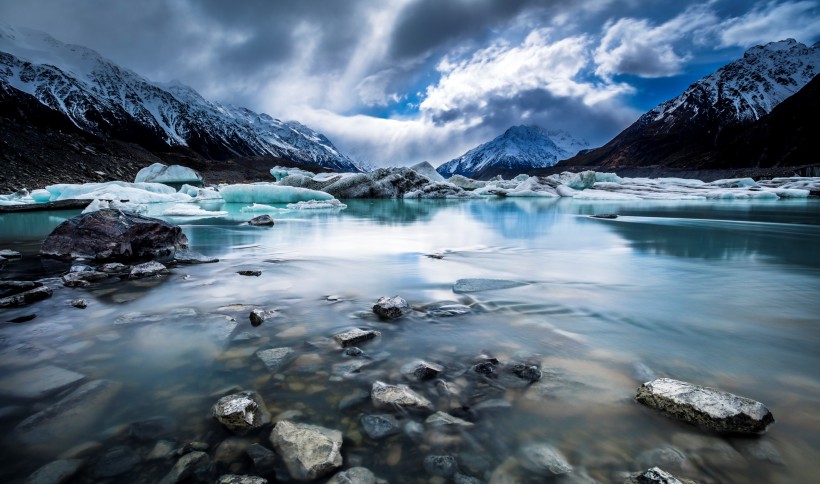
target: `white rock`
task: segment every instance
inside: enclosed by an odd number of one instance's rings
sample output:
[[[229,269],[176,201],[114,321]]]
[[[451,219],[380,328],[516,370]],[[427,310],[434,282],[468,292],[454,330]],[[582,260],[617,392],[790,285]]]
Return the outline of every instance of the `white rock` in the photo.
[[[249,391],[245,391],[223,397],[218,400],[212,409],[212,413],[215,418],[227,428],[231,431],[238,434],[243,434],[253,429],[263,426],[271,421],[271,417],[260,395],[255,392]]]
[[[376,408],[403,408],[417,410],[433,411],[434,409],[432,402],[426,398],[412,390],[405,385],[390,385],[379,381],[373,383],[371,390],[371,398]]]
[[[291,475],[295,479],[303,481],[317,479],[330,473],[342,466],[342,435],[340,431],[313,425],[292,422],[288,420],[282,420],[277,423],[270,436],[270,440],[275,450],[283,459]]]

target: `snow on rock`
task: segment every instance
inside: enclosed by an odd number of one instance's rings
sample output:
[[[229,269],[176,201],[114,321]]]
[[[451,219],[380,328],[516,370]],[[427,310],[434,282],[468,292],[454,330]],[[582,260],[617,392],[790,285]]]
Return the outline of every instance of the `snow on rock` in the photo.
[[[203,178],[198,172],[190,168],[179,165],[174,165],[168,166],[161,163],[155,163],[147,167],[141,169],[137,174],[135,178],[135,183],[146,182],[202,184]]]
[[[322,201],[316,200],[303,201],[295,203],[291,203],[286,206],[287,209],[294,210],[310,210],[333,209],[343,209],[347,208],[347,205],[335,199]]]
[[[436,171],[436,170],[428,161],[424,161],[411,166],[409,168],[435,182],[439,182],[444,181],[444,177]]]
[[[195,205],[187,204],[177,204],[163,211],[162,216],[203,217],[215,217],[224,216],[229,213],[225,211],[212,211],[204,210]]]
[[[237,184],[224,186],[220,188],[220,193],[225,201],[231,203],[260,203],[264,204],[277,203],[293,203],[302,201],[319,200],[332,200],[333,196],[325,192],[312,189],[278,185],[271,183],[257,183],[255,184]]]

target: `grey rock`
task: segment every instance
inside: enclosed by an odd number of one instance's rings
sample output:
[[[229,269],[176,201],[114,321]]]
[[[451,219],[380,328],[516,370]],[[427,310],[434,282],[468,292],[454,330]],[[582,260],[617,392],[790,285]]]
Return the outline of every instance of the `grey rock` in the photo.
[[[173,455],[175,447],[173,442],[166,440],[159,440],[154,446],[145,459],[150,460],[154,460],[165,459]]]
[[[61,277],[64,286],[69,287],[87,287],[93,282],[103,280],[109,277],[108,273],[94,271],[93,269],[88,271],[76,272],[70,272]]]
[[[56,403],[25,419],[17,425],[14,432],[20,442],[27,445],[39,445],[58,446],[65,443],[74,436],[88,430],[101,416],[109,402],[120,390],[121,384],[106,380],[95,380],[84,384]]]
[[[355,360],[338,363],[332,365],[332,373],[336,376],[345,378],[354,377],[365,367],[373,363],[369,360],[357,359]]]
[[[11,374],[0,378],[0,396],[7,396],[26,399],[39,399],[58,392],[85,379],[84,375],[54,366],[49,365],[42,367]]]
[[[388,297],[380,297],[373,307],[373,312],[383,319],[395,319],[402,316],[405,313],[410,310],[408,303],[402,298],[399,296]]]
[[[82,264],[78,263],[79,264],[74,264],[70,266],[69,272],[73,273],[76,272],[93,272],[96,270],[91,266],[86,264]]]
[[[265,425],[271,421],[271,417],[260,395],[255,392],[249,391],[245,391],[220,398],[214,406],[212,410],[213,416],[229,430],[237,434],[242,434]]]
[[[364,353],[364,351],[357,347],[353,346],[344,349],[343,353],[345,356],[356,357],[362,356]]]
[[[273,317],[277,314],[276,311],[272,310],[252,309],[249,316],[252,326],[256,327],[260,325],[265,321]]]
[[[631,475],[624,481],[624,484],[695,484],[695,482],[687,479],[680,479],[673,475],[657,467],[653,467],[644,471]]]
[[[277,371],[283,368],[292,362],[297,356],[296,352],[291,347],[280,347],[271,349],[261,350],[256,352],[257,357],[262,360],[267,368],[272,371]]]
[[[590,218],[603,219],[617,219],[619,215],[613,214],[595,214],[590,216]]]
[[[510,371],[518,377],[529,382],[534,382],[540,380],[542,376],[542,373],[539,367],[535,365],[529,365],[522,363],[515,363],[510,367]]]
[[[6,259],[11,259],[20,258],[23,256],[20,252],[8,249],[3,249],[5,250],[0,250],[0,257],[2,257]]]
[[[405,385],[391,385],[378,381],[373,383],[371,390],[371,398],[376,408],[391,408],[389,409],[401,408],[415,410],[433,411],[433,404],[426,398],[415,392]]]
[[[480,484],[484,483],[480,479],[467,475],[460,473],[456,473],[453,478],[455,484]]]
[[[220,262],[218,258],[210,257],[195,251],[188,249],[178,249],[174,255],[174,259],[177,263],[184,264],[203,264]]]
[[[407,378],[414,381],[422,381],[435,378],[445,369],[440,365],[422,360],[414,360],[402,366],[400,370],[403,375]]]
[[[330,474],[342,465],[341,449],[342,445],[342,435],[340,431],[309,424],[294,423],[288,420],[282,420],[276,424],[270,436],[270,440],[275,450],[283,458],[292,478],[299,480],[311,480]]]
[[[124,274],[130,272],[130,267],[121,263],[113,262],[111,263],[106,263],[100,267],[100,271],[111,274]]]
[[[397,434],[401,431],[398,420],[393,416],[389,414],[377,414],[375,415],[362,415],[360,422],[365,433],[373,440],[379,440]]]
[[[17,307],[25,306],[51,297],[53,293],[53,290],[47,286],[40,286],[20,293],[5,297],[0,298],[0,308]]]
[[[353,467],[351,468],[336,474],[327,481],[327,484],[376,484],[377,480],[376,476],[368,469],[363,467]]]
[[[668,469],[680,470],[687,461],[686,455],[680,450],[674,447],[667,446],[642,451],[636,458],[638,465],[642,468],[660,467]]]
[[[449,455],[427,455],[423,461],[423,466],[428,473],[435,476],[448,477],[454,476],[458,470],[458,465],[455,458]]]
[[[152,277],[167,274],[168,270],[166,266],[156,261],[151,261],[145,263],[139,264],[132,267],[130,273],[130,278],[141,278]]]
[[[132,423],[129,428],[129,435],[136,440],[143,442],[151,442],[173,434],[176,428],[176,422],[171,418],[163,416],[157,416]]]
[[[61,459],[49,463],[41,467],[27,478],[25,484],[61,484],[66,482],[74,476],[79,470],[83,464],[83,460],[79,459]]]
[[[67,220],[54,229],[41,245],[40,254],[47,257],[70,259],[86,258],[100,260],[132,259],[147,257],[152,258],[170,256],[178,249],[187,247],[188,241],[180,227],[161,220],[113,209],[106,209],[79,215]]]
[[[450,426],[457,427],[472,427],[474,424],[444,412],[438,411],[428,417],[425,421],[426,424],[435,427],[446,427]]]
[[[498,279],[490,279],[473,278],[469,279],[461,279],[457,280],[453,287],[453,291],[457,293],[465,293],[478,292],[492,290],[497,290],[511,288],[527,285],[527,283],[515,281]]]
[[[71,305],[76,308],[83,309],[85,309],[88,305],[87,301],[84,299],[75,299],[71,301]]]
[[[261,276],[262,271],[256,270],[239,270],[241,271],[237,271],[237,274],[244,276],[248,276],[257,277]]]
[[[252,461],[255,469],[257,473],[265,475],[273,473],[275,471],[277,459],[276,454],[271,450],[257,443],[251,445],[246,449],[246,453]]]
[[[522,465],[527,469],[540,475],[547,476],[554,476],[564,474],[571,472],[573,468],[566,460],[562,453],[556,448],[550,444],[538,443],[534,443],[523,446],[520,452]]]
[[[40,287],[44,284],[34,281],[1,280],[0,281],[0,290],[12,292],[17,293]]]
[[[352,346],[369,340],[381,335],[380,331],[370,330],[363,330],[359,328],[355,328],[348,331],[334,335],[333,338],[337,343],[344,347]]]
[[[133,469],[140,461],[140,457],[133,449],[123,446],[117,446],[106,451],[95,466],[94,475],[99,478],[107,478],[123,474]]]
[[[239,460],[251,443],[250,441],[244,438],[236,437],[229,437],[221,442],[216,448],[214,452],[213,459],[215,462],[224,463],[228,465]]]
[[[184,480],[195,474],[208,474],[212,466],[209,455],[203,452],[195,451],[182,456],[164,478],[160,481],[160,484],[174,484]]]
[[[636,398],[638,402],[661,411],[670,416],[708,430],[737,433],[762,433],[774,420],[772,414],[762,403],[740,396],[706,387],[668,378],[661,378],[642,384],[638,390]]]
[[[247,223],[252,226],[274,226],[274,221],[268,214],[263,214],[252,218]]]
[[[744,457],[727,442],[721,438],[713,435],[707,435],[684,433],[677,433],[672,436],[671,440],[673,444],[687,455],[688,459],[699,464],[704,463],[707,465],[724,468],[739,468],[749,466]]]
[[[233,475],[229,474],[221,476],[217,481],[217,484],[267,484],[268,480],[261,477],[256,476],[238,475]]]

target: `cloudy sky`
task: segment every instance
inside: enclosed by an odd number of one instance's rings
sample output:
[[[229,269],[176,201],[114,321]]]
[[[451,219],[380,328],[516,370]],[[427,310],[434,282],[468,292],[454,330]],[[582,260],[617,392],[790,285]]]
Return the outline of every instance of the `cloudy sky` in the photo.
[[[335,144],[355,158],[373,165],[401,165],[428,159],[436,166],[518,124],[535,124],[548,129],[564,129],[596,145],[603,144],[647,110],[676,95],[695,80],[740,56],[750,46],[791,37],[809,45],[820,38],[820,0],[751,1],[619,0],[159,0],[0,0],[0,19],[11,24],[43,30],[62,41],[84,45],[154,81],[180,80],[212,99],[241,105],[284,119],[296,119],[326,134]]]

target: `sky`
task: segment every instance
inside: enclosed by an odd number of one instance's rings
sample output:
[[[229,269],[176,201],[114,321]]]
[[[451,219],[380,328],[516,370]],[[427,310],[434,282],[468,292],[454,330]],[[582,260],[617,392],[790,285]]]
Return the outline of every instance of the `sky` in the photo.
[[[709,1],[663,0],[171,0],[0,0],[0,19],[13,25],[43,30],[59,40],[88,47],[155,82],[181,81],[210,99],[240,105],[286,120],[297,120],[327,135],[336,146],[367,166],[406,165],[426,160],[437,166],[519,124],[537,125],[550,130],[562,129],[597,146],[605,143],[652,107],[679,94],[690,84],[738,57],[750,46],[791,38],[810,45],[820,39],[820,0]]]

